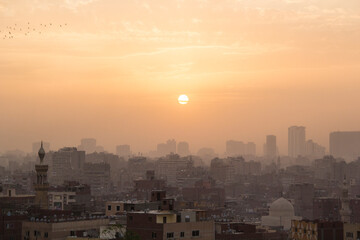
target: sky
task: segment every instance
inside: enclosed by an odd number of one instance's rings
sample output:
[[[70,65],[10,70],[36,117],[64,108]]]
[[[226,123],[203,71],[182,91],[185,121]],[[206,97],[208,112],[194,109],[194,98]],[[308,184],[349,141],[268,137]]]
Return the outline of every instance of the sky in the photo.
[[[148,0],[0,0],[0,152],[12,149],[30,151],[32,143],[40,140],[49,141],[52,149],[80,145],[80,138],[93,137],[109,151],[113,152],[118,144],[129,143],[134,151],[145,152],[156,148],[156,144],[174,138],[178,141],[189,141],[192,153],[203,147],[213,147],[218,153],[225,152],[225,141],[231,139],[257,143],[257,151],[261,153],[266,134],[277,135],[280,154],[287,154],[287,130],[290,125],[306,125],[307,137],[327,147],[329,132],[341,130],[359,130],[360,112],[357,107],[360,100],[360,0]],[[190,100],[187,105],[181,105],[176,101],[180,94],[187,94]]]

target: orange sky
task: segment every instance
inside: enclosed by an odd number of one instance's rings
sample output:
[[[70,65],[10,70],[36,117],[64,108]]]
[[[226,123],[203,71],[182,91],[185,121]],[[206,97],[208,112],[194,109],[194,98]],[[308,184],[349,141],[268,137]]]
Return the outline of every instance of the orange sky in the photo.
[[[256,142],[259,154],[267,134],[277,134],[281,154],[287,154],[287,128],[292,125],[303,125],[307,127],[307,137],[328,147],[328,132],[338,130],[359,130],[360,114],[358,107],[360,100],[360,2],[356,0],[311,0],[307,1],[295,0],[108,0],[0,0],[0,152],[10,149],[30,150],[32,142],[40,140],[50,141],[53,149],[67,145],[77,146],[83,137],[93,137],[109,151],[114,151],[116,144],[130,143],[135,152],[155,149],[157,143],[173,138],[188,141],[193,152],[204,146],[214,147],[220,153],[224,152],[226,139],[232,139]],[[188,105],[177,104],[177,97],[181,94],[187,94],[191,100]],[[17,30],[11,30],[14,39],[3,39],[9,26]],[[37,30],[25,36],[24,31],[28,25]]]

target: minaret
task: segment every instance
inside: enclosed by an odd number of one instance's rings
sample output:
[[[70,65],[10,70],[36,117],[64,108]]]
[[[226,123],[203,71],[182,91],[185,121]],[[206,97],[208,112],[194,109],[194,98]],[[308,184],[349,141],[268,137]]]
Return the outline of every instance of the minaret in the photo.
[[[341,202],[341,206],[342,206],[340,211],[341,217],[342,222],[350,223],[351,219],[350,220],[351,215],[351,211],[349,205],[348,188],[347,183],[346,176],[344,176],[343,186],[342,193]]]
[[[34,183],[35,192],[36,190],[35,203],[36,205],[40,206],[41,209],[48,209],[48,194],[49,184],[47,181],[47,177],[48,165],[44,165],[43,162],[45,156],[45,152],[43,148],[43,142],[41,142],[41,146],[38,153],[40,160],[40,164],[36,165],[35,166],[37,176],[37,180],[35,185]]]

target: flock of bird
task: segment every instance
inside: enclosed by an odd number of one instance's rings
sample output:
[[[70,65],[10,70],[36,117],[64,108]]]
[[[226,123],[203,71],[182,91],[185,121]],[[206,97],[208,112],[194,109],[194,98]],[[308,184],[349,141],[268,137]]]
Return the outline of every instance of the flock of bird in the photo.
[[[2,35],[3,40],[8,39],[14,39],[14,37],[19,36],[29,36],[32,34],[41,34],[47,30],[50,29],[59,29],[67,27],[67,23],[59,24],[48,23],[32,24],[30,22],[26,22],[28,23],[21,25],[15,24],[6,26],[6,28],[4,29],[0,29],[0,36]]]

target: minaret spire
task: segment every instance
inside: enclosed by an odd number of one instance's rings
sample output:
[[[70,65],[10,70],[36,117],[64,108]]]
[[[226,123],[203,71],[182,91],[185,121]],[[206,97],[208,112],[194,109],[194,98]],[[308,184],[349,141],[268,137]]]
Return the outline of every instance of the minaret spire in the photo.
[[[43,164],[43,162],[45,155],[45,151],[43,147],[43,143],[41,140],[41,146],[38,152],[38,155],[40,159],[40,163],[35,166],[37,176],[37,180],[35,184],[34,183],[34,188],[36,192],[35,200],[35,204],[36,204],[42,209],[48,209],[48,194],[49,184],[47,180],[47,176],[48,166],[49,165]]]

